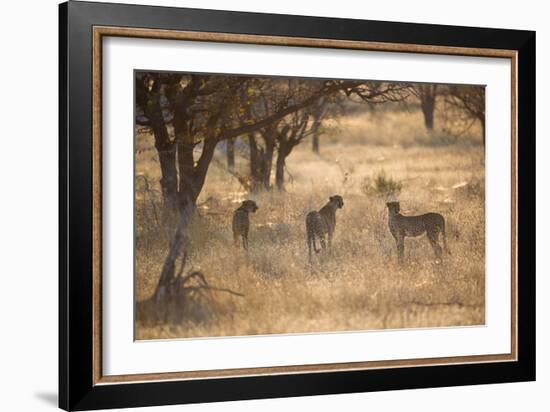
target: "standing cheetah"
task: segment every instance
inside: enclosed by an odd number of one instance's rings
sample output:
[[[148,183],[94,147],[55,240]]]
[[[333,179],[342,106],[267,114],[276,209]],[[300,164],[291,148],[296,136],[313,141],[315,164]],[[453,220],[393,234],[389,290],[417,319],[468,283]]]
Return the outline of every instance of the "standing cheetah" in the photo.
[[[335,229],[336,221],[336,210],[343,207],[344,204],[342,196],[338,195],[334,195],[329,198],[329,202],[318,211],[313,211],[307,214],[306,219],[306,228],[309,257],[310,261],[312,256],[312,248],[317,253],[326,248],[325,241],[325,236],[328,236],[328,246],[330,247]],[[321,249],[316,249],[315,238],[319,238]]]
[[[447,244],[445,229],[445,219],[441,214],[435,213],[431,213],[415,216],[405,216],[400,213],[400,202],[386,202],[390,219],[388,220],[389,228],[396,242],[399,263],[403,263],[404,257],[404,241],[405,237],[416,237],[426,233],[437,259],[441,258],[442,250],[438,243],[439,234],[443,234],[443,243],[445,251],[450,254]]]
[[[242,237],[243,247],[246,250],[248,250],[248,236],[250,223],[249,220],[249,212],[255,213],[258,209],[258,207],[254,201],[250,200],[246,200],[242,202],[240,207],[235,210],[233,215],[232,226],[234,243],[237,248],[238,246],[239,237]]]

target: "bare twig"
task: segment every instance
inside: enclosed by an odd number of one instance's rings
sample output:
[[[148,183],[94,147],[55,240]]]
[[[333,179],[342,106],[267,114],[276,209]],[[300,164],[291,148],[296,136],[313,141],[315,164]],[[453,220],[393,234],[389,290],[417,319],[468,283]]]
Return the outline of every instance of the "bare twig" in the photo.
[[[208,290],[221,292],[225,292],[231,294],[235,296],[244,297],[245,295],[241,293],[225,288],[221,288],[210,286],[206,286],[203,285],[199,286],[190,286],[183,288],[186,290],[203,290],[201,289]]]

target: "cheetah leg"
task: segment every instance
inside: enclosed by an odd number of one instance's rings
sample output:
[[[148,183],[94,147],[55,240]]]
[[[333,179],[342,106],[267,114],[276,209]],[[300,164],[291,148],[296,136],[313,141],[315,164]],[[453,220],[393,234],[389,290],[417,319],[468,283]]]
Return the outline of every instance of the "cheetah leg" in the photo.
[[[397,237],[396,238],[396,244],[397,248],[398,262],[399,264],[403,264],[404,262],[404,236],[399,236]]]
[[[242,239],[243,241],[243,247],[247,252],[248,250],[248,239],[247,235],[243,235]]]
[[[440,259],[442,254],[442,250],[439,244],[438,243],[439,232],[429,232],[428,234],[428,238],[431,245],[434,251],[435,255],[437,259]]]
[[[315,251],[318,253],[322,250],[326,249],[326,244],[324,236],[321,236],[319,237],[320,241],[321,248]]]

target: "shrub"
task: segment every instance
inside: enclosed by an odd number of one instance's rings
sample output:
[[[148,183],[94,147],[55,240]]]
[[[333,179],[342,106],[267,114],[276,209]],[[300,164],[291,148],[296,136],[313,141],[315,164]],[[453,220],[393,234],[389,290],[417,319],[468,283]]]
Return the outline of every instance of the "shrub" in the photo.
[[[387,197],[390,196],[397,196],[401,191],[403,186],[402,182],[395,180],[391,177],[387,177],[387,176],[384,170],[382,170],[373,179],[368,176],[364,181],[362,188],[363,192],[367,195],[374,195]]]

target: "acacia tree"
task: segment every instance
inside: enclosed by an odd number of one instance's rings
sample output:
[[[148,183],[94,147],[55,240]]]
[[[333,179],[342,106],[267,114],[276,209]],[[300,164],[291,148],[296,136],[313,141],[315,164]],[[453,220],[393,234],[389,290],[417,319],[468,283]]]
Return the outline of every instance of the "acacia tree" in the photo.
[[[349,81],[339,91],[353,102],[362,103],[367,103],[371,105],[375,105],[390,102],[401,102],[408,98],[412,92],[412,86],[408,83],[401,83],[370,81]]]
[[[160,182],[165,206],[171,210],[183,209],[187,203],[194,204],[204,183],[207,171],[216,147],[227,127],[230,127],[232,117],[230,100],[246,79],[237,77],[226,79],[222,82],[219,77],[157,73],[146,73],[136,77],[136,102],[139,108],[138,113],[144,116],[147,120],[137,119],[139,123],[149,125],[153,132],[161,170],[161,178]],[[201,145],[200,156],[195,160],[195,148]],[[173,125],[173,138],[168,132],[168,122]]]
[[[247,134],[250,154],[250,182],[249,187],[251,191],[256,192],[270,189],[271,169],[276,142],[275,139],[275,132],[280,119],[256,131],[253,131]],[[271,115],[275,106],[271,104],[277,99],[274,85],[275,81],[271,81],[266,79],[257,79],[253,87],[248,87],[244,95],[246,102],[244,106],[243,116],[241,120],[241,124],[248,124],[254,121],[253,119],[259,117],[265,117]]]
[[[295,146],[301,143],[308,135],[313,133],[314,125],[310,121],[311,113],[306,109],[299,112],[296,112],[289,116],[287,116],[288,119],[277,134],[278,149],[276,165],[276,185],[279,190],[284,190],[284,176],[286,162],[286,158],[290,155]]]
[[[275,123],[287,115],[310,105],[321,97],[335,92],[349,85],[345,81],[328,81],[317,84],[300,100],[280,100],[274,110],[259,116],[250,116],[245,122],[239,121],[242,109],[240,95],[258,80],[247,77],[217,76],[146,72],[138,72],[136,76],[136,125],[149,126],[153,133],[161,171],[160,183],[165,207],[172,211],[183,210],[188,202],[194,205],[201,191],[217,145],[221,141],[244,135],[254,138],[257,131],[269,129]],[[173,125],[173,133],[169,132],[168,124]],[[255,102],[249,101],[246,106],[252,106]],[[254,96],[250,95],[248,100],[254,100]],[[263,82],[271,82],[268,78]]]
[[[448,107],[448,109],[458,111],[458,116],[462,116],[471,121],[470,126],[474,121],[479,121],[481,128],[483,145],[485,145],[485,88],[482,86],[469,86],[461,85],[459,86],[449,86],[445,96],[445,103]]]
[[[312,90],[322,90],[325,86],[323,82],[319,80],[275,79],[265,79],[258,85],[255,102],[250,108],[248,115],[255,117],[268,117],[279,111],[281,107],[292,106],[307,99],[311,94]],[[273,166],[273,159],[276,148],[280,149],[284,134],[288,129],[287,119],[293,116],[297,111],[280,118],[255,133],[249,136],[252,185],[252,190],[271,190],[271,174]],[[317,105],[318,100],[324,100],[327,96],[321,96],[306,107],[299,112]]]
[[[177,177],[175,144],[169,135],[167,124],[169,117],[165,112],[162,102],[162,94],[163,84],[161,80],[156,81],[152,80],[149,75],[141,73],[137,73],[135,79],[136,111],[136,124],[149,126],[153,133],[161,171],[161,178],[160,183],[165,206],[169,209],[175,209],[177,204]]]
[[[256,189],[271,190],[271,174],[273,162],[273,158],[277,143],[279,128],[284,118],[278,120],[259,130],[258,134],[261,139],[261,143],[255,142],[257,144],[259,156],[256,157],[256,161],[259,161],[259,165],[254,168],[258,173],[256,178],[261,184],[256,185]],[[258,98],[255,105],[253,107],[254,115],[258,117],[263,117],[271,115],[281,107],[290,104],[291,98],[291,93],[285,80],[281,79],[273,79],[263,82],[259,89]]]
[[[350,99],[360,102],[374,105],[390,101],[396,102],[406,99],[410,93],[410,86],[405,84],[398,84],[370,82],[362,82],[349,85],[332,94],[323,97],[313,104],[299,111],[285,117],[278,128],[276,136],[278,147],[275,176],[277,189],[284,190],[286,160],[296,146],[303,142],[307,137],[312,136],[312,149],[319,149],[318,139],[323,121],[337,116],[343,112],[345,99]],[[293,96],[300,95],[300,81],[289,80],[289,88]]]

